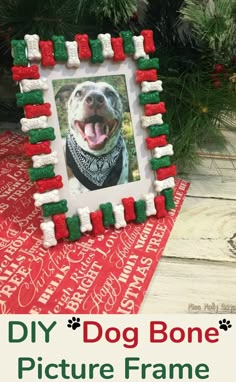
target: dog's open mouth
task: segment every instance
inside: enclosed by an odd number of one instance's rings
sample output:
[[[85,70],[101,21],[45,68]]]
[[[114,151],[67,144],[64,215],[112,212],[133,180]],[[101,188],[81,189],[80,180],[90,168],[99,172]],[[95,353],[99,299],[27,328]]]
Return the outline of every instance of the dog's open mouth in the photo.
[[[75,126],[80,132],[83,137],[87,142],[90,149],[94,150],[98,150],[103,148],[108,140],[115,130],[118,124],[118,121],[114,119],[109,121],[102,117],[97,115],[95,115],[83,121],[75,120]]]

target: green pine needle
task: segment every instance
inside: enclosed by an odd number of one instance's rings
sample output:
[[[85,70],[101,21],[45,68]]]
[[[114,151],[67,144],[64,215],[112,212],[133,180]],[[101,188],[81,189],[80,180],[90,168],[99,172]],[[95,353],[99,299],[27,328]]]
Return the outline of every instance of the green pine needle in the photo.
[[[229,54],[236,50],[236,44],[235,40],[236,28],[235,16],[236,2],[235,0],[209,0],[205,1],[201,0],[186,0],[182,9],[181,10],[182,19],[186,22],[188,22],[192,28],[192,32],[197,41],[199,48],[211,55],[217,63],[225,62],[226,56],[228,59],[230,63],[233,57]]]
[[[93,0],[80,0],[80,1],[77,7],[77,17],[80,18],[88,11],[91,15],[96,15],[97,19],[104,20],[102,19],[106,18],[112,21],[115,26],[119,23],[127,22],[129,20],[133,13],[137,11],[138,4],[138,0],[105,0],[101,1]]]
[[[196,152],[207,145],[214,143],[214,145],[220,152],[225,146],[226,142],[223,134],[222,129],[230,129],[236,131],[236,126],[234,120],[236,113],[236,93],[229,87],[227,81],[220,89],[215,89],[212,85],[209,74],[200,71],[193,73],[184,73],[179,77],[173,76],[161,77],[165,86],[165,90],[163,96],[168,107],[168,112],[166,116],[166,121],[170,124],[171,130],[171,138],[174,144],[175,150],[175,155],[177,162],[181,164],[181,168],[192,168],[196,163]]]

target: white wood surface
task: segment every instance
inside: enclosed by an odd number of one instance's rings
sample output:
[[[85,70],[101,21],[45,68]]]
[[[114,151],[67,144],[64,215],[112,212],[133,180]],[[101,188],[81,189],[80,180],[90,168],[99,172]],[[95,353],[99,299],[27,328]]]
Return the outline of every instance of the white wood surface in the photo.
[[[200,166],[190,174],[181,177],[192,182],[189,191],[156,271],[144,299],[140,312],[141,313],[236,313],[236,160],[234,160],[234,147],[230,147],[230,157],[226,151],[226,160],[220,157],[214,158],[206,156]]]

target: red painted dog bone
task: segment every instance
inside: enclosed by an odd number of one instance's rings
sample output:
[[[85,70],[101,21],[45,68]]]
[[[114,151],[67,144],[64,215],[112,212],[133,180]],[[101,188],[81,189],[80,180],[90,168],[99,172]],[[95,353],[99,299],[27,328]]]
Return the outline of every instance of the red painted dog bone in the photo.
[[[12,70],[12,76],[14,81],[20,81],[24,79],[38,79],[40,78],[39,69],[37,65],[33,65],[29,67],[13,66],[11,70]]]
[[[51,153],[50,141],[44,141],[36,144],[27,143],[26,142],[24,146],[25,150],[25,154],[28,156],[38,155],[43,154],[47,154]]]
[[[52,41],[40,41],[39,44],[40,49],[42,56],[41,62],[42,66],[55,66],[56,64],[53,53],[53,45]]]
[[[157,81],[158,77],[157,74],[157,70],[155,69],[151,69],[147,70],[136,70],[136,82],[140,83],[144,81]]]
[[[101,210],[97,210],[99,211],[92,212],[90,213],[90,217],[92,224],[93,228],[92,233],[96,236],[105,232],[105,228],[103,224],[103,215]]]
[[[121,61],[125,60],[126,56],[123,47],[123,39],[121,37],[117,37],[115,38],[111,38],[111,42],[112,48],[114,52],[113,60],[116,61]]]
[[[136,218],[134,203],[134,198],[132,197],[128,197],[130,198],[124,198],[122,199],[122,203],[124,207],[124,213],[126,222],[134,221]]]
[[[55,235],[57,240],[64,239],[62,238],[66,238],[69,236],[69,232],[67,228],[66,221],[66,215],[64,214],[57,214],[59,215],[54,215],[53,214],[52,219],[55,225]]]
[[[176,165],[172,164],[174,165],[172,165],[168,167],[162,168],[158,168],[160,169],[156,170],[157,179],[159,180],[163,180],[167,178],[176,176]]]
[[[153,31],[151,30],[145,30],[141,31],[141,34],[144,38],[144,49],[146,53],[154,53],[156,50],[154,42],[153,33]]]
[[[146,104],[144,107],[145,111],[145,115],[148,116],[154,115],[159,113],[163,114],[166,113],[165,103],[164,102],[160,102],[156,104]]]
[[[165,217],[168,214],[165,205],[165,197],[162,195],[158,196],[157,195],[154,199],[154,201],[157,213],[156,215],[158,219]]]
[[[52,178],[40,180],[36,181],[36,185],[39,193],[41,193],[52,190],[53,189],[58,189],[63,187],[62,178],[60,175],[58,175]]]
[[[148,150],[149,149],[154,149],[156,147],[166,146],[167,144],[167,142],[166,135],[161,135],[153,138],[149,138],[151,137],[146,138],[146,142]]]
[[[80,59],[89,59],[93,56],[92,55],[89,45],[89,39],[87,34],[76,34],[75,37],[75,41],[77,42],[78,46],[78,54]]]
[[[24,108],[26,118],[31,118],[43,116],[50,116],[51,114],[51,104],[49,103],[43,103],[45,104],[37,105],[26,105]]]

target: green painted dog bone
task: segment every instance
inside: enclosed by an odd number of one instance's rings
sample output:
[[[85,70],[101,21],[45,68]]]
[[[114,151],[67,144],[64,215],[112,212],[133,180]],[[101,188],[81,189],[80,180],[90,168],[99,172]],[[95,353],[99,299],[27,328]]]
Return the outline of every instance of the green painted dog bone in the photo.
[[[13,61],[14,65],[19,66],[26,66],[28,65],[28,61],[26,53],[26,42],[23,40],[12,40],[11,42],[11,46],[13,50]]]
[[[170,189],[166,189],[162,191],[161,190],[161,195],[164,195],[165,197],[165,202],[166,210],[170,210],[175,208],[175,204],[174,200],[173,189],[169,188]]]
[[[29,171],[30,180],[32,181],[36,181],[40,179],[44,179],[51,178],[55,176],[54,170],[54,166],[50,164],[46,166],[38,168],[30,168]]]
[[[142,70],[149,69],[159,69],[159,59],[157,58],[146,59],[144,58],[139,58],[138,61],[138,69]]]
[[[155,91],[151,91],[153,92],[144,93],[140,93],[139,96],[139,100],[141,105],[150,104],[154,104],[159,102],[160,100],[159,92]]]
[[[68,55],[65,43],[65,37],[63,36],[54,36],[56,35],[52,36],[52,39],[54,47],[54,56],[56,61],[67,61],[68,59]]]
[[[94,39],[96,40],[89,40],[89,44],[92,52],[91,62],[95,64],[98,63],[102,63],[104,62],[104,58],[102,52],[102,44],[100,40],[98,39]]]
[[[171,160],[169,156],[165,156],[158,159],[159,158],[151,158],[150,162],[152,170],[156,170],[163,167],[167,167],[171,165]]]
[[[79,217],[75,215],[76,216],[66,218],[67,227],[69,231],[69,235],[68,240],[73,241],[77,240],[78,239],[82,236],[80,229],[80,222]]]
[[[161,125],[152,125],[148,127],[148,133],[149,137],[154,137],[165,134],[165,135],[169,135],[170,131],[169,130],[169,124],[165,123]]]
[[[36,143],[47,140],[51,140],[49,141],[55,140],[56,137],[54,132],[54,128],[52,127],[48,127],[44,129],[40,129],[30,130],[29,133],[29,137],[30,143]]]
[[[133,54],[135,53],[135,49],[132,37],[133,37],[133,35],[131,31],[121,31],[120,34],[121,38],[122,36],[123,42],[124,52],[127,54]]]
[[[100,206],[99,206],[102,212],[103,216],[103,223],[105,227],[116,224],[115,223],[115,221],[113,213],[112,204],[109,202],[105,204],[100,204]]]
[[[146,204],[144,200],[137,200],[139,201],[135,201],[134,204],[136,216],[136,218],[135,222],[137,223],[141,223],[145,222],[147,218],[146,215]]]
[[[34,105],[37,104],[42,104],[44,103],[43,94],[42,90],[32,90],[32,91],[25,93],[16,93],[17,105],[17,106],[22,107],[28,104]]]
[[[63,200],[53,203],[46,203],[42,205],[43,215],[44,217],[48,217],[52,215],[60,214],[65,213],[68,211],[67,205],[67,201],[63,199]]]

